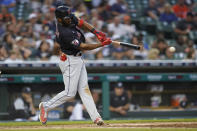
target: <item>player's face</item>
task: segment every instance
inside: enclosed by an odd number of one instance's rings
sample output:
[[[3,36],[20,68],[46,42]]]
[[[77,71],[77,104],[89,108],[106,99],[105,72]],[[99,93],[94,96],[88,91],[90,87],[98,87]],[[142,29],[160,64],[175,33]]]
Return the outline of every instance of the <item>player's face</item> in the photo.
[[[71,23],[71,18],[67,17],[66,16],[63,20],[64,24],[66,25],[70,25]]]
[[[115,88],[115,93],[117,96],[121,96],[122,95],[124,90],[122,89],[124,88]]]
[[[56,19],[58,20],[58,23],[63,24],[61,25],[67,26],[71,24],[71,19],[68,17],[66,17],[62,19],[60,18]]]

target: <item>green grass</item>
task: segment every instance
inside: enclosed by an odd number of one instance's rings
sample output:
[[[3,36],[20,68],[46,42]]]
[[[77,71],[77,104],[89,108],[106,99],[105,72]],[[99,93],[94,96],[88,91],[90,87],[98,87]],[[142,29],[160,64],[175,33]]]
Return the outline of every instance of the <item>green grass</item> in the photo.
[[[91,129],[87,128],[89,129],[84,128],[82,129],[42,129],[36,130],[36,129],[20,130],[21,131],[47,131],[45,130],[50,131],[55,131],[53,130],[58,131],[197,131],[197,129],[189,129],[175,128],[171,128],[163,129],[159,128],[149,129],[143,128],[127,129],[123,128],[113,129],[108,128],[108,129],[103,128]],[[0,130],[3,131],[18,131],[16,130]]]
[[[195,118],[190,119],[167,119],[151,120],[106,120],[105,123],[110,123],[108,124],[113,123],[138,123],[155,122],[197,122],[197,118]],[[0,126],[38,126],[42,124],[39,122],[2,122],[1,121]],[[46,124],[49,125],[64,125],[85,124],[90,124],[93,122],[91,121],[50,121]]]
[[[85,128],[87,127],[79,128],[74,128],[70,129],[65,127],[67,126],[63,126],[58,129],[54,129],[49,127],[55,125],[58,127],[58,125],[73,125],[73,128],[75,125],[86,124],[92,124],[92,122],[90,121],[50,121],[46,124],[49,125],[51,125],[46,127],[46,128],[42,126],[44,128],[40,129],[39,128],[40,126],[41,128],[41,123],[39,122],[0,122],[0,131],[40,131],[197,131],[197,128],[108,128],[103,127],[101,128],[97,128],[92,127]],[[147,123],[154,122],[197,122],[197,118],[195,119],[170,119],[152,120],[110,120],[104,122],[111,124],[109,123],[144,123],[149,122]],[[2,127],[13,127],[10,129],[5,129]],[[23,126],[25,127],[26,125],[26,129],[22,129],[21,130],[21,126],[23,128]],[[37,128],[36,130],[37,127],[38,125],[38,130]],[[19,128],[17,129],[18,126],[20,129]]]

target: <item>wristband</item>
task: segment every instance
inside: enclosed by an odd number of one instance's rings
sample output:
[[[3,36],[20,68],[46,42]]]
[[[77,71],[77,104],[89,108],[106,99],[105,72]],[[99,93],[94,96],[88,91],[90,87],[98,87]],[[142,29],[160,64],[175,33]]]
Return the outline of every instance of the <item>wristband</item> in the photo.
[[[92,32],[94,34],[98,34],[99,32],[94,28],[92,28],[90,32]]]
[[[85,20],[81,19],[80,18],[78,26],[80,29],[83,25],[84,21]]]

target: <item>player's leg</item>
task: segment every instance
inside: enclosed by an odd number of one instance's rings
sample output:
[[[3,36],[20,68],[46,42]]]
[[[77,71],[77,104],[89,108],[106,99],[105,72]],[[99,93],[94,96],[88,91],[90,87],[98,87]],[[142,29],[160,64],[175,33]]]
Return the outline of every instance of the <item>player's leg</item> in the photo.
[[[45,122],[47,119],[47,112],[56,107],[62,104],[68,100],[69,99],[75,96],[77,91],[78,82],[79,78],[79,72],[81,72],[82,65],[82,61],[80,61],[75,58],[74,59],[71,57],[69,55],[67,61],[61,61],[59,64],[59,66],[61,70],[62,71],[65,88],[65,90],[59,93],[54,97],[50,100],[46,102],[41,102],[39,107],[40,107],[41,112],[40,115],[40,119],[44,125],[47,122]],[[42,119],[43,117],[43,121]]]
[[[88,82],[87,72],[85,67],[85,63],[82,68],[79,80],[78,87],[78,92],[84,105],[85,105],[86,109],[87,110],[89,114],[91,119],[97,124],[99,125],[103,125],[104,124],[102,119],[101,118],[101,117],[97,110],[93,99],[91,93],[89,89]]]

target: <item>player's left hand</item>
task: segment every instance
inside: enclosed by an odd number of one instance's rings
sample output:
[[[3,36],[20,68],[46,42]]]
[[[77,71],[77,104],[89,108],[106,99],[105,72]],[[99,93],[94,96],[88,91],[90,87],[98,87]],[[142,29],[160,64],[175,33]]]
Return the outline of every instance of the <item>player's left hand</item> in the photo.
[[[102,46],[108,45],[112,43],[112,40],[110,38],[106,38],[104,42],[103,40],[102,44],[101,42]]]

